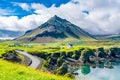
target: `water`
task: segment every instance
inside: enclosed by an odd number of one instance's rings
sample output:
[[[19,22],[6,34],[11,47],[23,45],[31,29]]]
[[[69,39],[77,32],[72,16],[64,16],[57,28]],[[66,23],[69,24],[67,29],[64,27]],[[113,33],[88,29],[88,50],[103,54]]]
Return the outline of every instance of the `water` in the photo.
[[[81,66],[80,67],[80,68],[77,72],[80,74],[75,76],[76,78],[76,80],[120,80],[120,66],[117,62],[117,64],[113,63],[112,66],[114,67],[110,69],[107,67],[106,69],[103,65],[103,67],[99,66],[100,67],[93,68],[87,65]],[[109,64],[108,64],[109,66],[111,65]],[[106,65],[105,63],[104,65]]]

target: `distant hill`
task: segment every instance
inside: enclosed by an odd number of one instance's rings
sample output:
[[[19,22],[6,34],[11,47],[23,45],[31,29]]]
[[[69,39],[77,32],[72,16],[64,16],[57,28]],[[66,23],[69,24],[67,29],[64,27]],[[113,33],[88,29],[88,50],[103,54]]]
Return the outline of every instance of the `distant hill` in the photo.
[[[26,31],[26,32],[23,36],[16,39],[17,40],[25,41],[25,42],[29,41],[32,42],[30,41],[35,42],[52,42],[60,40],[94,40],[93,36],[86,32],[84,30],[68,21],[65,19],[63,19],[55,15],[55,16],[50,19],[46,22],[38,27],[38,28],[31,30]]]
[[[120,40],[120,34],[111,34],[107,35],[95,35],[94,37],[98,40]]]
[[[0,39],[10,39],[19,37],[25,33],[23,32],[17,31],[5,30],[0,30]]]

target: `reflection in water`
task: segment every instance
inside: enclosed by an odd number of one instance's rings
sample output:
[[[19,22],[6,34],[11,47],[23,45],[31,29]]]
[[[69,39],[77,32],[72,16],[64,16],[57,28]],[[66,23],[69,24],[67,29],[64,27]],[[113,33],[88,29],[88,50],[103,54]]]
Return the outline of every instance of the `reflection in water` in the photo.
[[[82,80],[80,79],[85,80],[120,80],[120,66],[118,62],[103,62],[105,63],[100,64],[102,65],[98,64],[95,66],[94,67],[94,68],[91,67],[86,65],[82,66],[81,67],[77,72],[80,74],[74,77],[76,77],[76,80]]]

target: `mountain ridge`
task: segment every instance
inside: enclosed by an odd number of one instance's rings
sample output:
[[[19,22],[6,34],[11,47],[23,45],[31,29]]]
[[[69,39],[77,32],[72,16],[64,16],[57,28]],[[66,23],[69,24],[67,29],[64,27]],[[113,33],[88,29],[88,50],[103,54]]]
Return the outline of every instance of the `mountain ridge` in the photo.
[[[0,29],[0,38],[15,38],[20,36],[24,34],[25,33],[21,31],[17,31],[7,30]]]
[[[92,34],[91,36],[90,34],[79,27],[73,24],[65,19],[63,19],[59,17],[56,15],[52,17],[49,19],[49,20],[36,28],[35,29],[26,31],[26,33],[21,37],[16,40],[20,40],[27,41],[40,42],[44,42],[48,41],[49,42],[53,41],[53,42],[57,40],[69,39],[82,40],[83,38],[83,37],[87,39],[85,40],[90,39],[92,40],[93,38]]]
[[[111,41],[116,40],[120,40],[120,33],[116,34],[112,34],[102,35],[94,35],[94,37],[98,40],[107,40]]]

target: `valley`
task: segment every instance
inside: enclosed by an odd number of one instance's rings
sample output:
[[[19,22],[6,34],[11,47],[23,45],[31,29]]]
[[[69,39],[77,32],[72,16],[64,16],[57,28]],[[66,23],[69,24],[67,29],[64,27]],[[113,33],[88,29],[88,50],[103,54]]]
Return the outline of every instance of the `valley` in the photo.
[[[22,35],[19,37],[12,40],[1,40],[0,43],[0,63],[1,74],[0,77],[3,80],[6,78],[10,80],[19,80],[19,79],[26,80],[80,80],[75,77],[81,73],[76,71],[78,71],[83,69],[84,74],[86,75],[90,72],[89,69],[91,67],[95,68],[99,66],[103,68],[104,67],[110,69],[114,68],[114,66],[108,64],[112,62],[115,63],[120,60],[120,41],[115,39],[110,36],[96,36],[92,35],[85,31],[81,28],[73,24],[65,19],[63,19],[55,15],[46,22],[36,28],[35,29],[26,31],[24,35]],[[10,71],[9,76],[5,75],[5,74]],[[5,68],[6,69],[4,73],[2,72]],[[86,66],[88,70],[87,72],[86,70]],[[8,65],[13,65],[9,67],[8,66]],[[112,39],[107,39],[110,37]],[[12,70],[15,69],[13,73]],[[85,67],[85,72],[84,69],[84,65]],[[1,76],[2,75],[4,75],[4,77]],[[12,79],[12,77],[16,78]],[[82,78],[79,79],[82,80]],[[107,65],[105,64],[108,63]],[[30,75],[32,76],[27,76]]]
[[[96,54],[92,53],[98,50],[98,52],[101,57],[101,59],[104,59],[107,55],[107,50],[113,50],[115,54],[114,55],[120,55],[119,54],[119,45],[117,41],[115,45],[115,41],[111,42],[113,41],[108,42],[106,41],[99,41],[101,42],[95,41],[81,41],[74,43],[76,42],[71,42],[73,46],[73,47],[70,48],[68,43],[64,42],[64,44],[59,42],[55,43],[23,43],[16,41],[18,42],[12,41],[5,41],[0,43],[1,51],[1,60],[5,53],[6,54],[9,52],[7,51],[21,50],[26,52],[34,56],[36,56],[43,59],[42,68],[39,68],[38,71],[39,73],[39,70],[45,71],[44,74],[46,74],[46,72],[52,72],[50,73],[64,76],[68,75],[66,76],[72,79],[71,80],[74,79],[74,73],[68,70],[70,67],[68,66],[71,66],[67,64],[70,64],[65,62],[67,58],[71,58],[75,60],[79,60],[86,59],[86,61],[84,61],[79,64],[74,64],[73,67],[82,65],[87,64],[94,64],[97,62],[93,60],[92,62],[88,60],[86,53],[88,54],[89,58],[91,56],[96,56]],[[21,61],[16,63],[20,63],[16,65],[22,66],[21,65]],[[109,58],[107,56],[107,59],[111,60],[115,60],[115,59]],[[23,60],[26,58],[19,58]],[[27,62],[26,64],[22,64],[23,65],[29,64]],[[84,55],[84,52],[86,56],[81,56]],[[115,56],[109,56],[111,57],[115,57]],[[58,80],[60,79],[56,79],[54,80]],[[117,58],[117,56],[116,56],[116,60]],[[100,62],[102,61],[100,60],[99,60]],[[66,72],[65,72],[66,70],[68,71]],[[25,74],[22,75],[25,76]],[[33,80],[35,80],[34,79],[30,79]],[[100,54],[99,52],[100,49]],[[17,54],[19,55],[18,52]],[[65,79],[64,77],[63,80]],[[50,79],[45,79],[48,80]],[[34,78],[36,79],[38,78]],[[16,78],[15,80],[17,80]],[[67,79],[69,80],[71,79]],[[86,51],[87,49],[87,52]],[[11,60],[10,61],[11,63]],[[86,63],[83,63],[84,62]],[[57,66],[54,66],[55,65]],[[74,71],[74,68],[73,69]],[[63,69],[65,70],[62,70]],[[27,79],[27,76],[26,77]]]
[[[0,0],[0,80],[120,80],[120,0]]]

